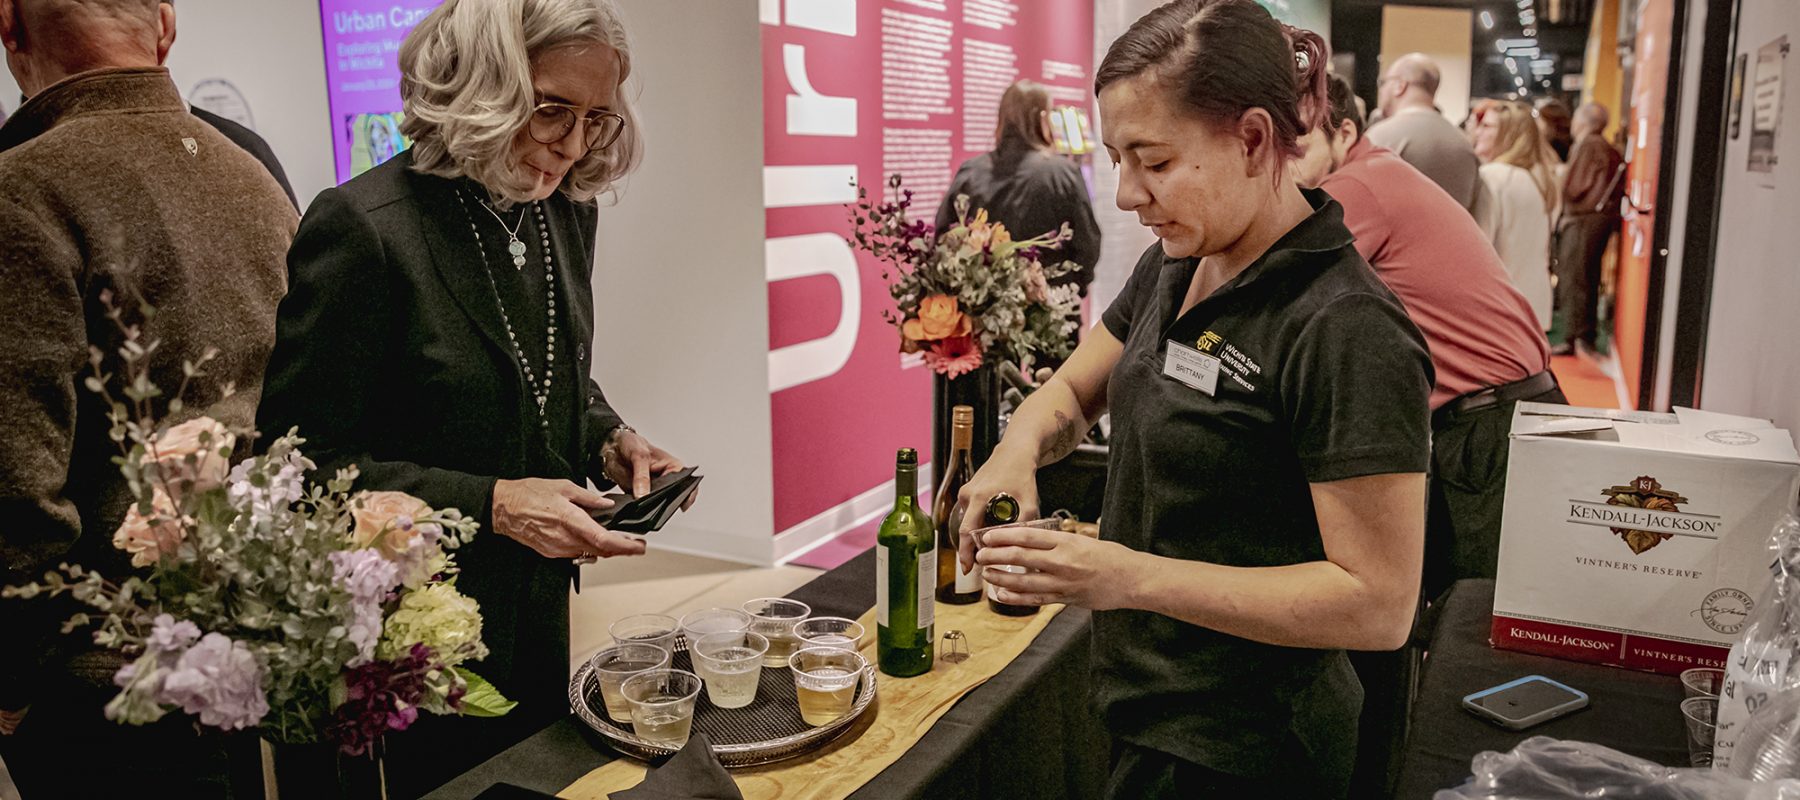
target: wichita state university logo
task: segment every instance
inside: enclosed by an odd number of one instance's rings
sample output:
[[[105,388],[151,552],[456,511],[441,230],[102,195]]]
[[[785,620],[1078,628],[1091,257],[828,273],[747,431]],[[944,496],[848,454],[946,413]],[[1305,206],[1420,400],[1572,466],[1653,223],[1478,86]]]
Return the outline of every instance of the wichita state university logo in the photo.
[[[1600,492],[1608,498],[1605,505],[1641,509],[1646,512],[1642,519],[1654,520],[1653,512],[1680,512],[1679,504],[1690,502],[1678,493],[1664,489],[1654,477],[1641,476],[1627,486],[1614,486]],[[1610,527],[1611,532],[1621,538],[1634,554],[1641,554],[1672,538],[1674,534],[1666,531],[1624,527]],[[1625,516],[1618,519],[1627,524],[1636,521],[1635,517]]]

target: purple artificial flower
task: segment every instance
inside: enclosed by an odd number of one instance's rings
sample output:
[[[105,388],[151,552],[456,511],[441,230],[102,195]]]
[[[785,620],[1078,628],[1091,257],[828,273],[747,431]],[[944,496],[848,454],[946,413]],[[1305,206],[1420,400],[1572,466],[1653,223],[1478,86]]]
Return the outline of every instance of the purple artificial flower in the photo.
[[[334,566],[334,580],[352,596],[352,617],[348,626],[348,639],[358,648],[358,656],[349,663],[353,667],[360,666],[371,659],[382,632],[383,615],[381,605],[399,583],[399,567],[385,558],[378,549],[367,548],[358,550],[333,552],[328,555]]]
[[[208,633],[180,656],[162,683],[159,700],[198,717],[202,724],[224,730],[239,730],[257,725],[270,709],[262,684],[264,669],[249,648],[218,633]]]
[[[326,734],[338,742],[342,752],[351,756],[363,756],[386,733],[404,731],[417,720],[420,706],[426,699],[429,674],[438,668],[432,648],[418,643],[402,658],[392,661],[370,661],[345,672],[346,700],[335,710],[335,717]]]
[[[173,654],[191,646],[201,638],[201,631],[194,623],[185,620],[177,621],[171,615],[164,613],[154,618],[151,632],[146,641],[147,649]]]

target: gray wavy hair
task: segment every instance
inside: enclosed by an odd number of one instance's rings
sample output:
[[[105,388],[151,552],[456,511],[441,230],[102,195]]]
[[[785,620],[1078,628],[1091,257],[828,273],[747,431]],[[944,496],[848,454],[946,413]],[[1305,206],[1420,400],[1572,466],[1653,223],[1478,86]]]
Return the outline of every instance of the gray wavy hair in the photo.
[[[621,56],[620,83],[630,74],[631,52],[621,13],[614,0],[449,0],[435,10],[408,35],[398,52],[404,117],[400,131],[412,140],[414,170],[449,178],[469,177],[486,186],[499,200],[526,202],[533,183],[510,168],[510,152],[515,135],[526,125],[537,101],[531,78],[531,58],[561,46],[586,43],[607,45]],[[559,190],[580,203],[612,190],[641,161],[643,145],[632,104],[624,91],[617,93],[612,110],[626,120],[622,135],[609,148],[589,152],[573,165]]]

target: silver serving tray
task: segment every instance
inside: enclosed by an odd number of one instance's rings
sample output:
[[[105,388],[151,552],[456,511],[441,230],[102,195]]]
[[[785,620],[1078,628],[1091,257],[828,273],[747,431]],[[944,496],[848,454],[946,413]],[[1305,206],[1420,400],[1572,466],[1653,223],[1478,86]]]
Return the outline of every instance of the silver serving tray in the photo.
[[[810,728],[800,733],[757,741],[720,743],[714,740],[711,748],[724,767],[745,767],[781,761],[817,751],[846,733],[872,705],[877,693],[876,667],[870,665],[864,669],[857,695],[848,714],[826,725]],[[571,710],[621,754],[647,761],[671,755],[678,749],[636,737],[629,723],[617,723],[607,714],[591,663],[583,663],[570,681],[569,696]],[[758,699],[742,710],[753,711],[766,706],[771,713],[792,715],[797,721],[799,712],[790,694],[767,698],[759,691]],[[713,721],[697,707],[693,731],[708,733],[710,739],[718,738],[707,723]],[[684,638],[678,636],[675,649],[680,661],[686,664]],[[703,688],[699,704],[711,708]]]

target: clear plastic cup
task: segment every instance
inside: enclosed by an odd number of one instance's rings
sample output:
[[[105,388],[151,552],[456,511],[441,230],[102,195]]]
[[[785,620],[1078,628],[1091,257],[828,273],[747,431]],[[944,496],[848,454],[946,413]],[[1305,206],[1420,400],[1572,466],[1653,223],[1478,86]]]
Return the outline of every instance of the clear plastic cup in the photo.
[[[678,621],[673,617],[661,614],[640,614],[622,618],[612,624],[608,630],[616,644],[639,643],[655,645],[673,652],[675,636],[680,630]]]
[[[709,608],[688,613],[680,619],[680,629],[690,646],[699,639],[714,633],[747,631],[752,621],[750,615],[741,610],[725,608]]]
[[[641,739],[678,749],[686,743],[691,733],[693,713],[702,682],[695,673],[674,669],[658,669],[639,673],[626,680],[620,689],[630,705],[630,716],[634,732]]]
[[[788,665],[788,658],[796,648],[797,641],[794,635],[794,626],[811,615],[811,607],[804,603],[784,598],[761,598],[745,602],[741,608],[753,618],[749,630],[762,635],[769,640],[769,647],[763,662],[765,667],[779,668]]]
[[[760,634],[746,631],[727,631],[706,635],[688,645],[696,672],[703,678],[709,698],[715,706],[726,709],[741,708],[754,701],[761,679],[763,658],[768,648],[768,640]]]
[[[865,631],[864,627],[856,621],[840,617],[811,617],[795,625],[794,632],[801,647],[837,647],[854,651],[858,650]]]
[[[851,710],[859,683],[867,666],[866,660],[857,652],[836,647],[809,647],[795,652],[788,660],[795,682],[799,708],[803,721],[814,727],[828,724],[847,715]]]
[[[1680,677],[1687,698],[1702,697],[1717,697],[1724,682],[1724,673],[1723,669],[1705,668],[1695,668],[1681,672]]]
[[[606,712],[615,721],[627,723],[630,719],[630,708],[620,689],[625,680],[644,671],[664,668],[670,665],[671,654],[667,649],[649,644],[632,643],[616,645],[602,649],[590,659],[589,663],[599,683]]]
[[[1680,705],[1687,728],[1687,739],[1691,767],[1709,767],[1712,763],[1715,738],[1718,697],[1693,697],[1682,701]]]

